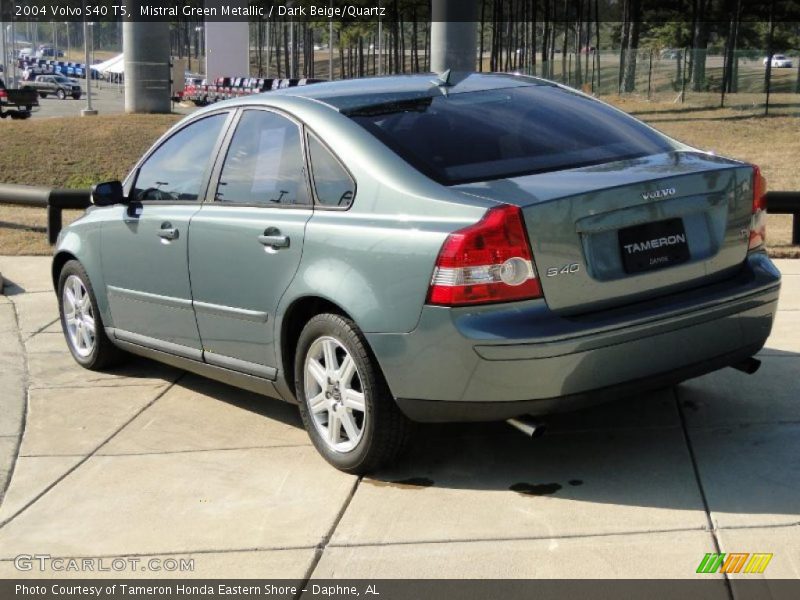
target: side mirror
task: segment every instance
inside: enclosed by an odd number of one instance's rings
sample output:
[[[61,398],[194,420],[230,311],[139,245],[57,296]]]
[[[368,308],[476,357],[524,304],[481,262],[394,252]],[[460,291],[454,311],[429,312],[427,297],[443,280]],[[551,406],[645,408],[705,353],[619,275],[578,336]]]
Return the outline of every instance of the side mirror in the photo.
[[[93,185],[91,191],[91,200],[94,205],[99,206],[109,206],[119,204],[126,204],[121,182],[117,181],[111,181]]]

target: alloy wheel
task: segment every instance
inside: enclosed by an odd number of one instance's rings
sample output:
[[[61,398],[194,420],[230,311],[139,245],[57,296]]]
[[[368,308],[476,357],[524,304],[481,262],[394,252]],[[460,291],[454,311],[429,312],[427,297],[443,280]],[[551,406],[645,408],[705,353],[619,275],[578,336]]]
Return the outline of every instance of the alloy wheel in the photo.
[[[94,314],[89,294],[81,279],[74,275],[70,275],[65,282],[62,293],[62,311],[67,334],[70,344],[77,354],[83,358],[90,356],[94,349],[96,341],[96,326]]]
[[[305,398],[314,426],[327,446],[334,451],[345,453],[352,451],[358,444],[363,436],[368,415],[362,383],[355,361],[341,342],[331,336],[323,336],[313,342],[306,355],[304,367],[304,376]]]

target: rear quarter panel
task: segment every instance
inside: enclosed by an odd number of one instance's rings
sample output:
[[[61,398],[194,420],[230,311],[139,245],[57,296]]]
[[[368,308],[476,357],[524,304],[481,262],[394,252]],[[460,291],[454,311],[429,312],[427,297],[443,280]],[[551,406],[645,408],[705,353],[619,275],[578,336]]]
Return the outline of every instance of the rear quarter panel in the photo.
[[[358,125],[328,106],[309,99],[281,96],[269,99],[271,103],[294,114],[322,139],[347,167],[357,184],[356,198],[348,211],[317,209],[307,225],[302,259],[297,275],[282,299],[278,313],[278,328],[285,312],[297,300],[310,296],[325,298],[344,309],[364,332],[408,332],[415,328],[420,316],[437,256],[442,244],[449,233],[478,221],[494,201],[481,198],[470,198],[440,185],[421,175]]]

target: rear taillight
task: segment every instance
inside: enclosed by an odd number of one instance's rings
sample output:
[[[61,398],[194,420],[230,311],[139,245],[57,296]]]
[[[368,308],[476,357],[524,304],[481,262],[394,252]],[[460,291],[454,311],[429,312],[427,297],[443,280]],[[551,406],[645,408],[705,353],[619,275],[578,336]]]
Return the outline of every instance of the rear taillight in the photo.
[[[6,90],[2,89],[0,89],[0,99],[6,100],[8,96]]]
[[[753,166],[753,195],[752,214],[749,241],[749,250],[755,250],[763,247],[766,239],[767,203],[766,199],[767,187],[767,183],[758,166]]]
[[[469,305],[504,302],[542,297],[542,291],[535,269],[520,209],[510,205],[502,205],[488,210],[479,222],[449,235],[439,253],[428,295],[428,303],[449,306]]]

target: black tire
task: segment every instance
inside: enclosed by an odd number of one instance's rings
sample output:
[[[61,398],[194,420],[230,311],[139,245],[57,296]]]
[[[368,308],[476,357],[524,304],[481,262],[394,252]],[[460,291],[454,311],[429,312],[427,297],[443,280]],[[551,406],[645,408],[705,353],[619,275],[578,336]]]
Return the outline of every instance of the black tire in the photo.
[[[44,99],[47,98],[47,93],[41,92],[39,94],[40,98]]]
[[[57,89],[56,95],[59,100],[65,100],[66,98],[66,93],[63,89],[59,89],[58,91]]]
[[[62,328],[68,347],[76,362],[87,369],[96,371],[103,370],[123,362],[127,355],[120,349],[114,345],[106,335],[95,294],[88,276],[82,265],[76,260],[69,260],[64,266],[59,275],[57,292],[60,318]],[[71,276],[77,277],[87,291],[95,324],[95,341],[92,351],[87,355],[83,355],[74,344],[68,331],[64,308],[64,286]]]
[[[300,334],[295,355],[295,387],[301,415],[306,429],[316,449],[331,465],[344,472],[360,475],[367,474],[396,460],[408,445],[413,425],[399,409],[386,383],[382,373],[361,332],[351,320],[336,314],[325,313],[316,316],[309,320]],[[321,338],[334,338],[352,358],[355,364],[365,407],[360,439],[353,449],[346,452],[340,452],[329,446],[315,423],[306,395],[305,376],[306,359],[312,347]]]
[[[81,94],[77,93],[71,95],[74,100],[80,100],[81,98]]]

